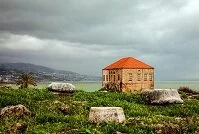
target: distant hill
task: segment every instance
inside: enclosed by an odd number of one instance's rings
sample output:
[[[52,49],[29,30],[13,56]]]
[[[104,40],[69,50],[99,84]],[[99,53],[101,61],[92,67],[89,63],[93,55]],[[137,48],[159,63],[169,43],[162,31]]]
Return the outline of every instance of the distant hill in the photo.
[[[31,64],[29,63],[0,63],[0,75],[1,77],[5,77],[11,79],[15,79],[23,72],[29,72],[33,74],[38,80],[43,81],[98,81],[102,78],[99,77],[87,75],[83,75],[70,71],[58,70],[43,66]]]

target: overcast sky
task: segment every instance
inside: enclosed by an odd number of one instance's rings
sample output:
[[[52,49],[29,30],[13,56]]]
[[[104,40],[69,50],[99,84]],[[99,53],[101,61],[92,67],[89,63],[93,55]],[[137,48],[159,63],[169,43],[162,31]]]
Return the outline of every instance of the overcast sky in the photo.
[[[199,79],[199,0],[107,0],[57,0],[53,1],[47,0],[0,0],[0,62],[26,62],[58,69],[68,70],[84,74],[100,76],[102,68],[111,63],[123,57],[131,56],[143,61],[155,67],[156,80],[170,80],[193,79]]]

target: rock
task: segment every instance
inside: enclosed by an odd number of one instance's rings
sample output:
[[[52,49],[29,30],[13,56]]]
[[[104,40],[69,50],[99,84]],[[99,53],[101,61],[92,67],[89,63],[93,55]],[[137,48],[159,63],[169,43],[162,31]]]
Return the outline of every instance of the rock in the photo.
[[[71,112],[70,111],[69,107],[62,107],[64,106],[58,108],[63,114],[67,115]]]
[[[125,116],[122,108],[120,107],[91,107],[89,115],[89,122],[94,123],[100,123],[107,122],[105,123],[112,122],[121,123],[125,122]]]
[[[103,91],[99,91],[102,92],[109,92],[105,90]]]
[[[128,118],[128,123],[134,125],[139,125],[137,124],[141,125],[144,125],[144,121],[138,117],[132,117]]]
[[[160,104],[175,103],[183,103],[183,100],[181,99],[179,94],[177,90],[175,89],[155,89],[153,90],[146,90],[141,92],[143,93],[141,93],[143,98],[146,99],[147,102],[151,104]]]
[[[31,111],[30,111],[24,106],[20,104],[19,105],[13,106],[9,106],[5,107],[2,109],[1,110],[0,115],[1,117],[8,116],[15,116],[19,117],[27,115],[32,115]]]
[[[51,83],[48,87],[49,90],[51,91],[65,93],[73,93],[75,90],[75,86],[73,84],[69,83],[53,83],[55,82]]]
[[[117,131],[112,133],[113,134],[127,134],[125,133],[124,133]]]
[[[62,113],[66,115],[70,113],[70,109],[69,106],[59,101],[54,101],[53,104],[55,104],[57,107]]]
[[[11,89],[11,86],[7,86],[3,85],[1,86],[0,84],[0,89]]]
[[[13,125],[8,128],[7,131],[8,134],[21,134],[25,133],[26,129],[27,129],[27,125],[19,123],[17,123]]]
[[[156,126],[156,128],[155,133],[158,134],[176,134],[185,133],[181,131],[181,127],[179,125],[170,123],[169,124],[159,125],[161,126]]]
[[[58,134],[77,134],[79,131],[79,129],[73,129],[69,128],[66,128],[62,129],[55,133]]]

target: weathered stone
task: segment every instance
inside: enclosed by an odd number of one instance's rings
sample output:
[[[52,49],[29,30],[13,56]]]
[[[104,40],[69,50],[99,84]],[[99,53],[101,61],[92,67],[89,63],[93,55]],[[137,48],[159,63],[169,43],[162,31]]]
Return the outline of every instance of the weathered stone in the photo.
[[[112,133],[113,134],[127,134],[125,133],[124,133],[117,131]]]
[[[156,89],[154,90],[148,90],[142,91],[142,96],[146,99],[148,103],[153,104],[159,104],[174,103],[183,103],[183,100],[181,99],[179,94],[177,90],[175,89]]]
[[[11,86],[0,85],[0,89],[11,89]]]
[[[102,92],[109,92],[105,90],[103,91],[99,91]]]
[[[7,131],[8,134],[20,134],[25,133],[26,129],[27,129],[27,125],[25,124],[17,123],[13,125],[8,128]]]
[[[156,128],[155,133],[158,134],[176,134],[185,133],[181,131],[181,127],[179,125],[170,123],[168,124],[161,125],[157,126],[156,124]]]
[[[27,115],[32,115],[31,111],[30,111],[24,106],[20,104],[19,105],[13,106],[9,106],[5,107],[1,110],[0,115],[1,117],[8,116],[18,116],[19,117]]]
[[[55,133],[58,134],[77,134],[79,131],[79,129],[73,129],[69,128],[66,128],[62,129]]]
[[[65,115],[70,113],[70,109],[69,106],[59,101],[54,101],[53,104],[55,104],[58,109],[64,114],[65,114]]]
[[[128,118],[128,123],[134,125],[139,125],[137,124],[141,125],[144,125],[146,123],[139,117],[132,117]]]
[[[56,92],[60,92],[65,93],[66,92],[67,93],[71,93],[75,91],[75,86],[73,84],[69,83],[53,83],[55,82],[51,83],[48,87],[49,90]]]
[[[125,133],[124,133],[117,131],[112,133],[113,134],[127,134]]]
[[[91,107],[89,115],[89,122],[94,123],[98,123],[107,122],[105,123],[112,122],[121,123],[125,122],[125,116],[122,108],[120,107]]]

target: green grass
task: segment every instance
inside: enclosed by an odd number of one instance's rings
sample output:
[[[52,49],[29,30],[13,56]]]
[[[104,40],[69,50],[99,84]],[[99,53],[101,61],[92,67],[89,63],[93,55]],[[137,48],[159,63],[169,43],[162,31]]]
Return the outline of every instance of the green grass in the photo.
[[[118,131],[130,134],[137,133],[154,133],[159,129],[158,125],[163,125],[165,129],[171,132],[173,131],[174,127],[170,128],[170,125],[178,125],[177,130],[184,133],[196,133],[199,120],[197,117],[199,116],[199,100],[195,99],[185,100],[184,104],[177,104],[161,106],[155,106],[149,105],[144,102],[139,94],[133,94],[110,92],[112,93],[94,92],[88,92],[80,91],[76,92],[73,96],[63,96],[59,97],[54,95],[46,89],[38,89],[30,88],[28,89],[0,89],[0,108],[11,105],[23,104],[33,112],[36,115],[32,117],[16,118],[1,118],[0,123],[0,133],[5,133],[6,129],[13,124],[18,122],[23,123],[28,125],[27,133],[35,134],[58,133],[63,133],[61,132],[72,134],[78,133],[87,134],[110,134],[113,132]],[[100,124],[96,125],[88,122],[88,117],[90,108],[96,106],[94,107],[103,106],[114,106],[123,107],[127,121],[127,122],[123,124],[116,124],[112,123],[108,124]],[[70,107],[70,112],[68,115],[64,115],[57,107],[52,101],[58,100],[66,104]]]

